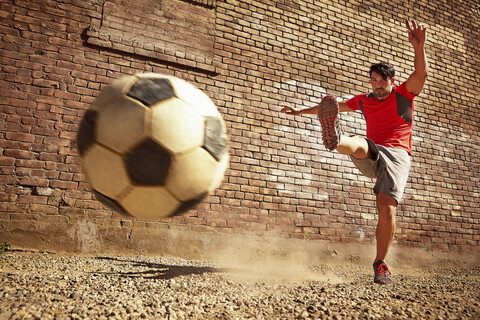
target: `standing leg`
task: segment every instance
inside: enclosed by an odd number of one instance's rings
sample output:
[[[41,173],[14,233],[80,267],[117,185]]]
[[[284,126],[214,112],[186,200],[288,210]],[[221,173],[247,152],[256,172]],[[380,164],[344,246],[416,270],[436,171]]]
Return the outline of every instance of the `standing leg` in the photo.
[[[380,284],[387,285],[392,283],[390,276],[390,272],[384,260],[386,257],[394,236],[396,226],[395,221],[395,214],[397,205],[397,201],[393,198],[380,191],[377,195],[378,222],[376,231],[377,253],[373,266],[374,272],[374,282]]]
[[[378,211],[378,222],[376,231],[377,251],[375,262],[382,260],[382,262],[386,258],[388,251],[393,239],[396,227],[395,217],[397,202],[393,197],[389,196],[384,193],[378,193],[376,202]]]

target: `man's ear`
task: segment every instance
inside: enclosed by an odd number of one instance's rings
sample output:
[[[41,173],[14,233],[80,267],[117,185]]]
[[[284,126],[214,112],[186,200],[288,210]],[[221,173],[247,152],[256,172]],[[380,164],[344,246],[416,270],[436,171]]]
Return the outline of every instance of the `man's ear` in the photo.
[[[391,81],[392,86],[395,80],[395,78],[392,78]]]

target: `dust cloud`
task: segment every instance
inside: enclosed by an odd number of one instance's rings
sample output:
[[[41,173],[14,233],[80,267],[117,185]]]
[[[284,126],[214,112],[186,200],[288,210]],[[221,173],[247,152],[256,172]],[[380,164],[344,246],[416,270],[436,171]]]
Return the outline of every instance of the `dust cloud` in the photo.
[[[326,282],[332,284],[344,283],[345,279],[335,275],[331,268],[318,266],[316,257],[309,253],[301,246],[294,248],[290,245],[286,245],[286,240],[276,239],[243,238],[241,239],[230,240],[221,248],[219,248],[212,253],[212,258],[221,266],[225,267],[232,278],[232,280],[256,282],[282,282],[280,283],[313,281]]]

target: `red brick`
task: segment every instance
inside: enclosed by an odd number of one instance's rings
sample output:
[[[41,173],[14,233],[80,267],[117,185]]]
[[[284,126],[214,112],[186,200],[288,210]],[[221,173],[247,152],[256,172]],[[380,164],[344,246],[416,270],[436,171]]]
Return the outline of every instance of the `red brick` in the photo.
[[[33,155],[33,153],[28,151],[22,150],[16,150],[8,149],[4,151],[4,155],[8,157],[23,159],[31,159]]]

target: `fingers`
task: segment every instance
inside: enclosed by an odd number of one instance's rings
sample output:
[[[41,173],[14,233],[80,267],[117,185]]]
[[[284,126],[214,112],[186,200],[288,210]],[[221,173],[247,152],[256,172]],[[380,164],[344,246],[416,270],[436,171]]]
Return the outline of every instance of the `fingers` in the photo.
[[[410,21],[406,19],[406,25],[409,33],[410,33],[418,29],[418,25],[415,20],[411,20],[411,24],[410,25]]]
[[[287,106],[282,106],[281,112],[283,112],[290,115],[296,115],[300,114],[300,112],[295,110],[295,109],[292,108]]]
[[[411,31],[411,29],[408,19],[405,19],[405,23],[408,30],[409,31]]]
[[[405,19],[406,25],[409,32],[411,32],[417,29],[417,25],[418,26],[415,20],[411,20],[411,24],[410,26],[410,21],[407,19]]]
[[[412,19],[411,21],[411,25],[410,26],[410,21],[407,19],[405,19],[406,25],[409,32],[409,33],[415,31],[422,31],[422,32],[426,30],[427,28],[422,26],[416,22],[416,21]]]

